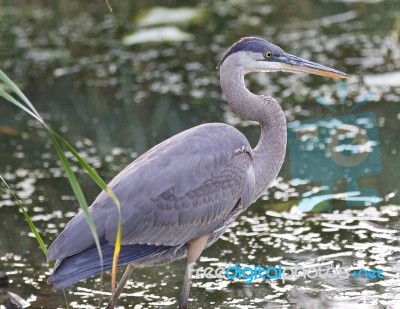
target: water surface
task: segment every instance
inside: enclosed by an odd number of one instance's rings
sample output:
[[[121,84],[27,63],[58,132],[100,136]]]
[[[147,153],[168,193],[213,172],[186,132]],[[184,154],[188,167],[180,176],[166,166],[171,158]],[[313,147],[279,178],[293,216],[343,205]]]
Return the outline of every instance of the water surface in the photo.
[[[271,1],[177,1],[111,2],[115,13],[110,14],[104,2],[67,1],[26,3],[5,1],[0,4],[0,68],[16,81],[47,121],[73,143],[106,180],[111,180],[116,173],[150,147],[183,130],[205,122],[227,122],[239,128],[255,146],[259,136],[259,126],[240,120],[229,110],[221,94],[216,66],[224,50],[240,37],[254,35],[268,39],[293,54],[334,67],[353,76],[344,86],[334,80],[313,76],[280,73],[270,74],[252,74],[247,80],[248,87],[255,93],[273,95],[283,106],[288,122],[327,118],[336,120],[351,114],[373,113],[377,123],[374,151],[378,151],[380,172],[360,174],[356,182],[360,187],[372,188],[381,201],[375,207],[349,207],[343,196],[348,190],[346,181],[337,178],[331,185],[329,200],[334,200],[331,213],[303,213],[299,208],[301,196],[323,191],[322,179],[307,183],[295,179],[292,154],[288,153],[283,167],[272,188],[242,216],[216,244],[204,252],[197,266],[262,265],[341,265],[350,269],[381,268],[386,276],[380,280],[349,278],[345,280],[298,279],[285,282],[259,280],[247,285],[243,280],[212,279],[195,279],[191,290],[192,306],[197,308],[395,308],[400,303],[399,248],[399,175],[400,81],[400,9],[398,1]],[[0,172],[23,201],[48,245],[75,214],[78,207],[44,129],[29,117],[2,100],[0,107]],[[26,299],[32,308],[65,308],[63,292],[52,292],[45,281],[50,271],[45,259],[9,192],[2,186],[0,190],[0,273],[6,274],[11,280],[8,290]],[[185,265],[184,260],[167,266],[136,271],[119,303],[125,308],[141,308],[176,307]],[[103,292],[98,277],[79,283],[65,291],[71,308],[97,308],[100,296],[109,297],[109,276],[105,276]],[[77,168],[87,199],[92,202],[100,190]],[[171,9],[169,18],[145,17],[149,10],[159,6]]]

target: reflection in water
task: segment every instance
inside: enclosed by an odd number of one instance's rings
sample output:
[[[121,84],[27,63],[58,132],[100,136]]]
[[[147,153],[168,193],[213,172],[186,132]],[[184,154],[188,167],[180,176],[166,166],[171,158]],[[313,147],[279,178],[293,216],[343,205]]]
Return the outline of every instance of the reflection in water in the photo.
[[[47,120],[67,137],[107,180],[140,154],[155,144],[189,127],[205,122],[225,121],[238,127],[255,143],[260,130],[251,123],[240,121],[224,104],[215,67],[223,50],[240,37],[251,35],[261,36],[283,47],[286,51],[351,73],[344,104],[342,90],[331,81],[304,75],[280,74],[254,74],[246,81],[253,92],[272,95],[283,105],[288,120],[300,123],[312,119],[346,117],[357,104],[357,114],[375,114],[377,138],[368,140],[371,149],[380,148],[382,173],[359,178],[359,188],[372,188],[379,192],[385,207],[348,208],[343,199],[361,190],[346,190],[347,182],[336,181],[331,186],[329,198],[334,197],[333,213],[306,214],[299,211],[299,196],[324,192],[325,184],[295,181],[289,157],[273,187],[202,257],[199,266],[266,265],[286,264],[315,265],[340,262],[348,268],[379,268],[384,270],[385,278],[381,280],[324,280],[299,278],[285,283],[271,281],[248,284],[233,280],[194,280],[191,296],[194,308],[362,308],[395,307],[400,301],[399,207],[389,205],[399,202],[398,192],[399,112],[400,93],[396,73],[400,70],[398,1],[337,1],[324,5],[308,1],[265,2],[260,0],[244,1],[168,1],[169,9],[190,6],[190,12],[203,12],[201,16],[181,22],[139,24],[137,18],[151,14],[152,2],[120,1],[113,6],[114,14],[109,14],[103,2],[60,1],[43,4],[40,0],[20,7],[10,2],[0,4],[0,67],[17,82]],[[78,209],[61,167],[46,139],[46,133],[38,124],[0,101],[0,173],[20,196],[47,243],[52,241]],[[50,269],[9,193],[0,186],[0,271],[11,280],[7,290],[30,302],[32,308],[50,308],[65,307],[64,295],[50,291],[46,281]],[[121,300],[121,305],[127,308],[175,307],[185,263],[178,262],[168,266],[136,271]],[[100,295],[109,298],[109,277],[105,276],[103,293],[97,277],[78,284],[65,293],[72,308],[97,308]],[[191,37],[189,41],[148,43],[128,46],[123,43],[126,36],[140,30],[149,30],[160,26],[172,26]],[[99,190],[79,171],[88,200],[93,200]],[[309,141],[318,137],[318,130],[305,131],[301,138]],[[356,124],[366,128],[372,121],[366,121]],[[343,134],[339,131],[337,135],[338,149]],[[360,196],[379,196],[366,192]],[[323,101],[328,109],[317,104]],[[357,147],[346,149],[350,154]]]

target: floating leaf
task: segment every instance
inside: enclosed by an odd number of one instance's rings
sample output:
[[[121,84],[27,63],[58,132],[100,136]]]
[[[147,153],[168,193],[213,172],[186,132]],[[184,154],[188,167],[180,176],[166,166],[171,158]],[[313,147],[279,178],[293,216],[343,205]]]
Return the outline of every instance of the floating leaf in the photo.
[[[192,39],[192,35],[177,28],[172,26],[165,27],[159,27],[147,29],[142,29],[124,37],[123,42],[124,45],[132,45],[145,43],[152,42],[175,42],[188,41]]]
[[[364,77],[364,81],[367,85],[372,86],[387,86],[396,87],[400,86],[400,71],[396,71],[392,72],[384,73],[382,74],[368,75]]]
[[[190,8],[186,7],[174,8],[156,7],[146,12],[146,14],[142,14],[136,21],[138,25],[142,27],[147,26],[162,25],[182,24],[195,23],[199,21],[203,18],[204,14],[202,10],[194,8]]]

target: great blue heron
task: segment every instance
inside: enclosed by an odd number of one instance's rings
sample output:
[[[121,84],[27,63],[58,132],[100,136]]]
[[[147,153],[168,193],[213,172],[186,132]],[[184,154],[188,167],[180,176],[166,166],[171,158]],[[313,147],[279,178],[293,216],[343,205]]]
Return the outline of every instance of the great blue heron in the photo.
[[[122,223],[122,245],[118,264],[128,266],[107,308],[113,307],[134,268],[164,264],[186,257],[187,262],[179,308],[187,308],[189,295],[192,267],[204,249],[213,244],[248,206],[258,199],[278,174],[284,159],[287,139],[285,116],[279,104],[271,97],[252,94],[245,86],[244,75],[251,72],[269,72],[273,71],[304,72],[336,78],[348,78],[347,74],[333,69],[286,53],[279,47],[260,38],[246,37],[231,46],[218,65],[222,90],[231,109],[244,119],[258,122],[261,127],[261,136],[257,145],[253,150],[244,135],[235,128],[226,124],[214,123],[199,125],[174,136],[152,148],[119,173],[109,185],[121,203]],[[48,259],[58,261],[48,281],[56,289],[65,288],[79,281],[111,268],[117,230],[118,214],[116,206],[105,192],[101,192],[92,205],[90,211],[100,239],[104,262],[100,264],[98,252],[82,211],[71,220],[49,249]]]

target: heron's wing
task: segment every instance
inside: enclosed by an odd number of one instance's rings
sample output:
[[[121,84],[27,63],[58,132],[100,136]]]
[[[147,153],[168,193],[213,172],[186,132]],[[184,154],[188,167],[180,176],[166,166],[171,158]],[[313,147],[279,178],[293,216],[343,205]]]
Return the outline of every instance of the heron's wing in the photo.
[[[137,201],[136,207],[122,208],[122,244],[149,244],[174,246],[184,244],[188,241],[197,237],[211,233],[229,214],[241,198],[245,195],[245,199],[253,193],[248,194],[246,183],[253,183],[254,176],[250,168],[252,163],[249,154],[244,152],[233,153],[223,169],[205,178],[203,182],[199,185],[179,194],[180,188],[173,184],[158,196],[150,197],[144,197]],[[115,223],[117,219],[114,212],[114,216],[108,216],[106,224],[106,237],[110,242],[114,241],[117,227]],[[199,165],[194,169],[200,169]]]
[[[194,238],[211,232],[220,225],[239,200],[242,200],[241,207],[248,207],[254,190],[254,176],[251,150],[247,140],[241,133],[232,127],[221,124],[208,124],[193,128],[175,136],[150,150],[135,161],[114,178],[109,185],[121,203],[122,223],[122,244],[150,244],[174,246],[181,245]],[[82,214],[78,214],[68,225],[49,250],[49,258],[53,259],[68,256],[84,250],[94,242]],[[117,208],[103,191],[95,201],[90,210],[99,235],[104,235],[109,242],[114,243],[117,228],[118,216]]]

